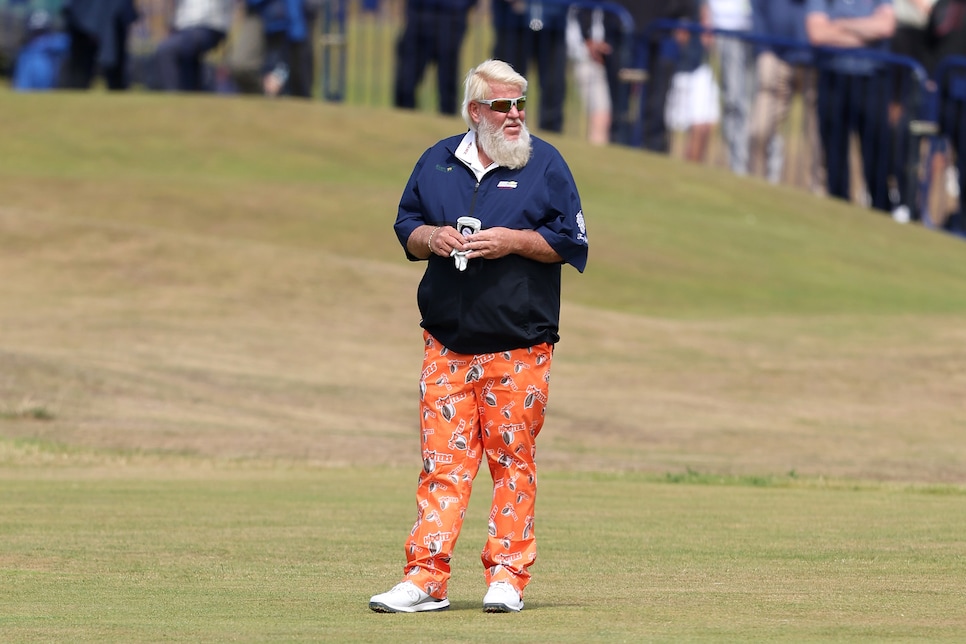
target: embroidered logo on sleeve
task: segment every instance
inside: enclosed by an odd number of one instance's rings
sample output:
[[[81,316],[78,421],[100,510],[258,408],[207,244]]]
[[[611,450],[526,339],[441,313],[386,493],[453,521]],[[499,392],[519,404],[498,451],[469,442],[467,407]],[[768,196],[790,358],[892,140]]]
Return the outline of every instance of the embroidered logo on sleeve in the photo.
[[[509,181],[506,180],[498,182],[497,189],[514,189],[518,187],[518,183],[515,181]]]

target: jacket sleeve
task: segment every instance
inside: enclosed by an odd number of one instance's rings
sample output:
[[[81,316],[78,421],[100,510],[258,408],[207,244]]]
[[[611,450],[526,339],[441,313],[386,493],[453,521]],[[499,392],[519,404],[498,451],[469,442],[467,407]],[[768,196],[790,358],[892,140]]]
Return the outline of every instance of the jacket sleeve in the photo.
[[[394,229],[398,239],[410,261],[420,260],[408,251],[407,244],[408,240],[414,230],[424,224],[429,223],[425,219],[418,186],[418,178],[431,150],[426,150],[416,164],[401,197],[395,222]]]
[[[548,167],[547,181],[550,197],[550,208],[544,221],[537,230],[557,253],[580,272],[584,271],[588,255],[588,237],[577,187],[569,168],[561,157]]]

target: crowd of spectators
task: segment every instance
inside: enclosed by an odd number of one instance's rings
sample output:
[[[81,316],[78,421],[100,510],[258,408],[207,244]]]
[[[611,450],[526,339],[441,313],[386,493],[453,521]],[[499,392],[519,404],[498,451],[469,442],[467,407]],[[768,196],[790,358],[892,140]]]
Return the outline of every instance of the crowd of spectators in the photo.
[[[719,131],[727,164],[734,173],[780,182],[789,156],[784,135],[796,96],[800,96],[800,139],[795,161],[806,168],[806,187],[813,192],[864,203],[905,223],[923,213],[918,146],[911,125],[922,117],[921,104],[910,101],[912,82],[935,91],[940,142],[927,171],[954,179],[939,182],[958,198],[960,214],[966,194],[963,154],[966,93],[963,65],[948,71],[940,63],[951,56],[966,56],[966,0],[574,0],[401,0],[403,23],[398,29],[392,94],[395,107],[414,110],[425,71],[435,65],[439,113],[455,114],[460,56],[471,10],[488,9],[493,31],[492,57],[507,61],[524,76],[533,64],[538,82],[530,102],[541,131],[563,132],[568,82],[575,82],[588,118],[587,134],[592,143],[629,145],[667,154],[680,131],[684,159],[706,162],[712,133]],[[167,0],[171,13],[167,31],[148,60],[130,61],[128,37],[139,12],[136,0],[62,0],[57,17],[42,9],[25,13],[25,38],[11,81],[16,90],[85,89],[100,79],[110,91],[129,88],[134,73],[142,86],[161,91],[226,91],[309,98],[315,95],[315,30],[324,0]],[[901,55],[940,79],[917,78],[915,67],[895,64],[888,54]],[[221,68],[209,64],[212,51],[223,50]],[[859,164],[853,160],[852,146],[857,141]],[[364,7],[377,8],[378,0],[366,0]]]

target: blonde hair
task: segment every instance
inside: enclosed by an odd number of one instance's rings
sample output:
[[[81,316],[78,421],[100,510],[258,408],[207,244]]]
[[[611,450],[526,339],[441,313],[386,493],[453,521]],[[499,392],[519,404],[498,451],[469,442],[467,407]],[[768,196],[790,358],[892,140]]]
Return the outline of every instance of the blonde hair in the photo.
[[[528,85],[526,78],[514,70],[512,66],[502,60],[489,59],[470,69],[466,76],[464,86],[464,99],[462,107],[462,116],[471,130],[476,130],[476,126],[469,114],[468,106],[472,102],[488,98],[489,88],[490,83],[494,83],[518,86],[522,96],[526,93]]]

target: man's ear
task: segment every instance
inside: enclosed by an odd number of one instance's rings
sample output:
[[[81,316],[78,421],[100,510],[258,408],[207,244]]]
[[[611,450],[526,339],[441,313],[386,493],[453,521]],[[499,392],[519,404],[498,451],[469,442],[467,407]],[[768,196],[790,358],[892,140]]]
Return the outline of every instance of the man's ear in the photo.
[[[482,117],[480,112],[481,108],[480,104],[474,101],[470,101],[467,107],[467,110],[470,117],[473,122],[478,125],[480,122]]]

